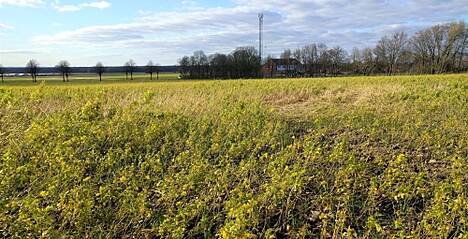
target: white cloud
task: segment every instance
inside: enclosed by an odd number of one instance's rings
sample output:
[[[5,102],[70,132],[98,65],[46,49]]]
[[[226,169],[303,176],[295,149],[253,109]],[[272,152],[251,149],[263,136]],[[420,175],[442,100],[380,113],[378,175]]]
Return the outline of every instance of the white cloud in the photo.
[[[392,1],[370,0],[355,1],[341,0],[289,0],[234,0],[236,6],[217,8],[194,8],[171,12],[159,13],[144,12],[143,16],[130,22],[121,24],[92,26],[61,32],[51,35],[36,36],[33,41],[40,44],[81,45],[85,47],[125,49],[141,55],[145,54],[150,50],[154,52],[165,52],[165,62],[173,62],[183,54],[188,54],[195,50],[203,49],[210,53],[217,51],[229,51],[239,46],[257,45],[257,12],[265,12],[265,44],[267,53],[278,54],[283,48],[294,48],[311,42],[322,42],[331,46],[340,45],[348,49],[373,45],[383,35],[399,30],[404,30],[410,33],[427,26],[443,22],[463,19],[468,11],[466,0],[418,0]],[[184,5],[190,5],[192,1],[185,1]]]
[[[53,5],[53,6],[57,11],[62,12],[72,12],[81,10],[81,7],[76,5]]]
[[[83,43],[105,44],[111,42],[117,42],[142,39],[149,35],[157,35],[154,37],[168,37],[173,38],[186,37],[195,34],[201,30],[207,34],[229,32],[243,32],[252,30],[257,31],[251,28],[251,23],[255,23],[256,19],[256,15],[249,9],[239,7],[234,8],[220,8],[206,9],[201,11],[183,12],[173,12],[159,13],[145,16],[133,22],[124,24],[94,26],[81,28],[75,30],[62,32],[52,35],[39,36],[34,38],[34,42],[41,42],[45,44],[66,42],[70,44]],[[270,13],[271,18],[280,18],[278,14]]]
[[[85,8],[105,9],[111,7],[111,3],[104,1],[87,2],[83,3],[74,5],[66,4],[64,5],[60,4],[59,0],[55,0],[55,1],[52,5],[57,11],[62,12],[74,12],[79,11]]]
[[[9,25],[0,23],[0,30],[6,30],[13,29],[15,28]]]
[[[84,3],[80,5],[83,7],[87,7],[92,8],[103,9],[111,7],[111,4],[109,2],[105,1],[98,1],[100,2],[96,2]]]
[[[13,50],[0,50],[0,54],[5,55],[32,55],[45,53],[46,52],[40,49],[15,49]]]
[[[41,0],[0,0],[0,7],[6,6],[10,6],[27,7],[36,7],[44,2]]]

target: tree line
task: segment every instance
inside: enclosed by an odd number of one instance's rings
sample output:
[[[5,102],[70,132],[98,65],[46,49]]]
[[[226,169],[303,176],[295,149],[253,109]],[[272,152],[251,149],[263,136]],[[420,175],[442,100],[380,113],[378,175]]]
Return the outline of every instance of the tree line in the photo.
[[[56,72],[60,74],[63,82],[69,82],[69,78],[72,73],[72,69],[70,63],[65,60],[61,60],[55,67]],[[38,61],[33,59],[28,61],[25,67],[24,72],[30,75],[32,79],[33,83],[36,83],[41,69]],[[138,69],[143,67],[137,66],[134,60],[130,60],[123,65],[123,70],[126,76],[126,80],[134,80],[133,75]],[[144,68],[144,72],[150,76],[150,80],[153,80],[153,75],[156,74],[156,79],[159,80],[159,76],[160,70],[159,64],[155,64],[150,60]],[[92,69],[93,73],[94,73],[99,77],[99,81],[102,81],[102,76],[106,73],[107,69],[102,62],[98,62]],[[4,83],[4,75],[7,74],[6,68],[0,65],[0,74],[1,82]]]
[[[197,51],[191,56],[185,56],[179,60],[181,78],[194,79],[200,79],[215,78],[219,79],[234,78],[253,78],[258,77],[259,69],[261,63],[257,49],[253,47],[242,47],[235,49],[232,53],[225,55],[227,54],[218,53],[208,56],[202,51]]]
[[[334,76],[342,74],[369,75],[384,74],[388,75],[401,74],[435,74],[453,72],[463,72],[468,70],[468,29],[464,21],[436,25],[420,31],[411,36],[404,32],[399,32],[381,37],[376,46],[362,49],[354,48],[349,55],[341,46],[330,47],[322,43],[309,44],[294,50],[286,49],[281,53],[280,58],[285,60],[287,65],[293,64],[292,59],[298,59],[302,64],[302,70],[299,75],[295,72],[288,72],[287,76]],[[253,47],[238,48],[229,54],[216,53],[208,56],[202,51],[197,51],[191,56],[185,56],[179,60],[181,76],[188,79],[213,78],[253,78],[262,76],[261,65],[273,57],[269,56],[261,63],[257,50]],[[285,69],[293,69],[292,66]]]
[[[389,75],[397,73],[436,74],[452,72],[460,72],[468,70],[468,29],[464,21],[438,25],[419,31],[410,38],[405,32],[399,32],[392,35],[383,37],[374,49],[353,49],[350,62],[355,72],[362,74],[385,73]]]

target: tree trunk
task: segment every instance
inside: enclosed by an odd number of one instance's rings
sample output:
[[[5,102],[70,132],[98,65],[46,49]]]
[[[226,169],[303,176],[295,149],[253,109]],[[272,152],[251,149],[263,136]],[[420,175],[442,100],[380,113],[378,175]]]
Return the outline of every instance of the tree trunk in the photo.
[[[5,75],[1,74],[2,83],[4,83],[4,76]]]
[[[133,80],[133,72],[130,72],[131,80]]]
[[[159,80],[159,72],[157,72],[157,80]]]
[[[65,78],[65,74],[62,73],[62,78],[64,83],[66,81]]]
[[[100,82],[102,81],[102,73],[99,74]]]
[[[153,78],[153,74],[154,73],[150,72],[150,79],[152,82]]]

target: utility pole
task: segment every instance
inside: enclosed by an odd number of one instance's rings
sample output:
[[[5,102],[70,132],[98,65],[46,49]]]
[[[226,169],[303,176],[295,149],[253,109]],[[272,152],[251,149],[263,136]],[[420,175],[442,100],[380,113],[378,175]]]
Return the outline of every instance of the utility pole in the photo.
[[[263,20],[264,16],[263,13],[259,13],[258,15],[259,19],[259,54],[260,62],[262,61],[263,47]]]

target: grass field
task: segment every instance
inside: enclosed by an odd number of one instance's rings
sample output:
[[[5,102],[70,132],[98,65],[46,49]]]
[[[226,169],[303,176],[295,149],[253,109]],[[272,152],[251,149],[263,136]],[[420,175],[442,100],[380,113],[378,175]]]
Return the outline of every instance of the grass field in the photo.
[[[468,238],[468,74],[455,75],[257,80],[203,81],[166,80],[161,82],[145,82],[141,80],[131,83],[109,79],[102,84],[84,79],[66,83],[50,80],[34,85],[21,79],[11,80],[0,87],[0,237],[101,238],[357,238]]]
[[[82,85],[105,84],[128,83],[132,83],[151,82],[149,74],[145,74],[139,73],[134,74],[134,80],[130,81],[130,76],[127,77],[129,78],[127,81],[124,74],[114,74],[109,73],[102,76],[102,82],[99,81],[99,77],[94,74],[80,74],[78,75],[72,74],[69,79],[71,81],[64,84],[70,85]],[[5,77],[3,85],[0,82],[0,86],[32,86],[37,84],[32,82],[32,78],[26,76],[24,77]],[[38,83],[44,82],[48,85],[63,85],[64,83],[61,76],[38,76]],[[159,81],[169,81],[176,80],[180,74],[174,73],[160,73],[160,77]],[[156,81],[156,74],[154,74],[153,81]]]

